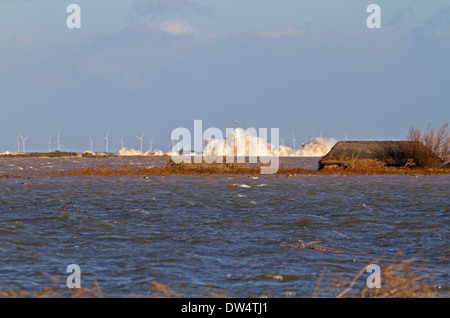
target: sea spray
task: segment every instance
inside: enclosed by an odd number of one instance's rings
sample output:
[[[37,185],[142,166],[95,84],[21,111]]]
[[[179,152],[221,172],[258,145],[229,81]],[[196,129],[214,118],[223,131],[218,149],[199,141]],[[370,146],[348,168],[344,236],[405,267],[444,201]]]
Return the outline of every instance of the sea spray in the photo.
[[[144,152],[143,152],[139,150],[123,147],[118,151],[118,155],[121,156],[162,156],[171,155],[168,153],[164,153],[163,151],[159,150],[155,150],[151,152],[150,151]]]
[[[337,139],[331,138],[316,137],[307,142],[303,143],[301,148],[295,149],[285,145],[281,145],[277,147],[267,142],[264,138],[250,135],[245,132],[242,128],[237,128],[230,133],[225,139],[207,139],[202,152],[214,156],[233,156],[233,152],[238,156],[280,156],[303,157],[321,157],[327,154],[336,143]],[[151,152],[142,152],[139,150],[123,147],[118,152],[118,156],[170,156],[178,153],[172,152],[164,152],[161,150],[155,150]],[[245,147],[238,147],[234,140],[245,140]],[[258,145],[252,150],[251,145]]]
[[[202,163],[203,161],[207,163],[223,163],[224,156],[226,159],[226,163],[234,163],[235,159],[239,163],[245,163],[247,156],[250,163],[257,163],[259,158],[260,163],[264,164],[261,168],[261,174],[272,174],[277,172],[279,167],[279,157],[272,152],[279,145],[279,128],[270,128],[270,134],[273,145],[268,149],[267,137],[268,133],[267,128],[258,128],[260,138],[255,128],[251,127],[244,131],[242,128],[235,129],[227,128],[224,141],[222,131],[218,128],[212,126],[203,131],[202,120],[194,120],[194,134],[192,135],[189,129],[183,127],[179,127],[173,130],[171,136],[172,142],[178,142],[173,144],[171,157],[174,163],[192,163]],[[207,141],[206,147],[203,147],[205,141]],[[199,151],[201,153],[194,153]]]
[[[336,143],[337,139],[331,138],[315,137],[309,142],[302,144],[302,148],[296,149],[284,145],[276,146],[267,142],[264,138],[255,136],[248,134],[241,128],[237,128],[230,133],[226,139],[210,139],[206,140],[206,145],[203,152],[205,153],[217,156],[233,156],[234,153],[237,156],[244,156],[248,157],[253,156],[259,157],[264,156],[284,156],[307,157],[321,157],[327,154]],[[237,147],[237,143],[233,141],[238,140],[245,142],[245,147]],[[252,144],[257,146],[252,148]]]

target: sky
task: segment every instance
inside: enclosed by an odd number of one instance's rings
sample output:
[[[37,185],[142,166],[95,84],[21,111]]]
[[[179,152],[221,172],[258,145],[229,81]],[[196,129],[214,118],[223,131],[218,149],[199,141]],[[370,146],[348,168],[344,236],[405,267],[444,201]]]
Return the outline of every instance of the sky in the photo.
[[[26,151],[47,151],[49,136],[54,141],[60,132],[61,150],[82,151],[90,149],[89,133],[94,141],[93,151],[106,151],[105,136],[109,130],[109,151],[118,151],[122,137],[127,148],[139,149],[138,136],[145,134],[144,150],[149,147],[148,139],[153,140],[153,149],[169,150],[171,131],[183,126],[193,131],[194,120],[203,120],[203,129],[215,126],[224,132],[233,126],[233,119],[242,128],[278,128],[286,145],[293,145],[292,132],[298,143],[320,135],[341,140],[399,140],[404,138],[411,125],[424,129],[430,121],[436,128],[450,120],[450,3],[446,0],[374,0],[370,1],[354,0],[239,0],[0,0],[0,152],[17,150],[17,134],[27,137]],[[381,28],[367,28],[367,5],[375,3],[381,8]],[[65,23],[70,14],[66,10],[71,3],[81,6],[81,28],[69,29]]]

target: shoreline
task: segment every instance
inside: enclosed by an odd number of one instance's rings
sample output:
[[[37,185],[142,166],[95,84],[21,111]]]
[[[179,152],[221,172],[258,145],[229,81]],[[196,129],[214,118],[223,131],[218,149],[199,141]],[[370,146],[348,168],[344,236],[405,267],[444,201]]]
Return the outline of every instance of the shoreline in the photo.
[[[156,167],[132,167],[125,163],[119,166],[113,166],[105,162],[105,164],[97,167],[73,168],[61,171],[52,170],[48,171],[29,171],[28,173],[0,172],[0,178],[21,178],[49,176],[53,177],[64,176],[143,176],[188,175],[250,175],[254,176],[258,175],[265,176],[265,174],[261,174],[261,169],[262,165],[259,163],[205,163],[186,163],[182,162],[177,164],[172,161],[170,156],[141,156],[95,155],[83,156],[79,154],[76,156],[66,156],[61,152],[59,157],[49,156],[38,156],[0,155],[0,159],[75,159],[106,159],[110,158],[119,159],[133,158],[150,159],[160,159],[169,160],[164,166]],[[437,168],[411,167],[384,166],[376,165],[358,165],[350,167],[335,167],[322,169],[309,167],[305,168],[297,167],[279,167],[278,171],[271,175],[287,176],[304,175],[314,176],[327,175],[339,175],[343,176],[352,175],[450,175],[450,167],[446,166]],[[288,156],[283,158],[293,158]],[[318,162],[321,158],[317,157]]]
[[[101,159],[106,158],[154,158],[169,159],[172,157],[167,155],[162,156],[146,155],[131,155],[123,156],[115,154],[87,154],[79,153],[71,155],[62,154],[50,155],[47,153],[27,153],[25,154],[1,154],[0,159],[67,159],[71,158],[84,159],[88,159],[97,158]]]
[[[279,169],[275,174],[261,174],[259,168],[238,169],[234,170],[218,171],[213,169],[209,170],[191,170],[173,169],[165,167],[143,168],[138,168],[120,167],[116,168],[108,167],[98,167],[96,168],[89,168],[73,169],[65,171],[47,171],[30,173],[26,175],[22,174],[18,174],[4,173],[0,175],[0,179],[5,178],[16,178],[18,179],[36,177],[71,177],[94,176],[104,176],[108,177],[121,176],[140,176],[142,177],[179,175],[177,176],[226,175],[269,176],[284,176],[288,177],[301,176],[329,176],[336,175],[341,176],[364,175],[368,176],[385,175],[407,175],[411,176],[424,175],[450,175],[450,169],[425,169],[421,168],[413,169],[392,168],[380,169],[346,169],[338,168],[322,170],[315,170],[299,168],[293,168]]]

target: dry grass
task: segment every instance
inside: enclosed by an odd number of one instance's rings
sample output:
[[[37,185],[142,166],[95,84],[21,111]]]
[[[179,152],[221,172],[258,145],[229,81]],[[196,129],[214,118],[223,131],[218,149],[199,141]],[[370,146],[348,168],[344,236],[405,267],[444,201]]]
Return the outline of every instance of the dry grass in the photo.
[[[416,257],[404,260],[399,259],[403,254],[399,252],[389,260],[374,259],[370,264],[379,264],[381,269],[381,288],[367,288],[366,279],[370,273],[366,273],[367,263],[353,278],[344,277],[334,272],[329,272],[327,277],[327,267],[323,268],[313,292],[312,297],[321,297],[321,294],[325,294],[327,298],[434,298],[438,297],[445,298],[450,296],[449,292],[442,291],[437,287],[432,274],[428,270],[425,264]],[[17,291],[13,290],[4,291],[0,290],[0,298],[104,298],[109,296],[103,293],[97,281],[89,288],[68,289],[60,287],[56,280],[52,280],[54,286],[34,292]],[[147,294],[142,296],[134,294],[123,295],[123,298],[182,298],[181,294],[164,284],[151,280]],[[201,298],[228,298],[228,295],[209,290],[205,290],[202,294],[197,296]],[[299,246],[292,246],[298,248],[309,248],[313,242]],[[334,253],[339,251],[316,249],[320,251]]]
[[[235,163],[181,163],[177,164],[170,160],[165,167],[130,167],[129,165],[115,166],[111,166],[107,165],[98,167],[76,169],[65,171],[60,171],[46,172],[45,175],[56,176],[148,176],[171,175],[196,175],[227,174],[250,175],[259,175],[261,172],[261,164]],[[369,160],[359,160],[348,166],[333,168],[326,168],[322,170],[316,170],[301,168],[281,168],[274,174],[281,175],[291,176],[298,175],[412,175],[419,174],[423,175],[438,174],[450,174],[450,168],[446,167],[438,168],[402,167],[387,167],[378,163],[368,159]],[[6,175],[1,177],[11,177]]]
[[[327,248],[321,247],[323,246],[318,246],[317,243],[321,243],[321,241],[313,241],[306,243],[300,242],[302,241],[297,241],[294,243],[283,242],[279,241],[280,245],[280,247],[289,247],[293,248],[306,249],[324,252],[327,253],[348,254],[349,252]]]
[[[103,293],[97,281],[94,282],[91,287],[86,287],[70,289],[65,287],[60,286],[56,279],[52,279],[51,282],[54,286],[45,288],[34,292],[24,291],[8,290],[6,291],[0,290],[0,298],[107,298],[108,296]],[[182,298],[181,294],[166,285],[152,280],[149,284],[149,289],[146,295],[137,295],[132,293],[127,295],[124,295],[123,298]],[[227,295],[206,289],[197,297],[208,298],[223,298],[228,297]]]
[[[227,162],[219,163],[214,162],[212,163],[207,163],[204,161],[201,163],[176,163],[170,160],[165,167],[166,171],[172,174],[260,174],[260,166],[256,165],[252,167],[249,163],[240,163],[236,162],[232,163],[225,163]]]
[[[5,175],[0,175],[0,179],[3,178],[7,179],[8,178],[14,178],[19,179],[22,177],[20,176],[8,174],[3,174]]]
[[[365,265],[351,280],[333,272],[330,273],[330,280],[327,285],[320,289],[319,288],[323,281],[326,272],[326,268],[323,269],[312,296],[317,297],[322,293],[330,294],[337,298],[417,298],[446,297],[450,295],[438,289],[431,273],[427,271],[426,265],[417,258],[413,258],[405,260],[397,259],[403,255],[399,251],[392,259],[382,262],[379,260],[373,260],[370,264],[379,264],[381,268],[381,288],[367,288],[365,280],[371,273],[366,273],[366,269],[369,264]],[[360,283],[363,279],[363,287],[354,287],[358,282]]]
[[[51,287],[46,287],[40,290],[31,292],[27,291],[5,290],[7,291],[0,290],[0,298],[104,298],[103,294],[97,282],[95,282],[91,287],[85,288],[86,287],[80,288],[69,289],[65,287],[63,289],[55,278],[50,281],[54,285]]]

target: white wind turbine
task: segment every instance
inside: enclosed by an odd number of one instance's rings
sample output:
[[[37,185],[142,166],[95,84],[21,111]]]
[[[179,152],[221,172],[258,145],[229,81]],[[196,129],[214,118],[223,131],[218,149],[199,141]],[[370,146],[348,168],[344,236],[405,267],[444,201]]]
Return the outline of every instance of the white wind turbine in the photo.
[[[152,152],[152,148],[153,140],[149,138],[148,137],[149,144],[150,146],[149,151],[150,155]]]
[[[109,131],[108,129],[106,136],[103,138],[106,142],[106,153],[107,153],[109,152],[108,147],[109,140],[110,140],[108,136],[109,135]]]
[[[50,135],[48,142],[46,143],[49,147],[48,153],[49,152],[51,152],[51,148],[52,142],[51,141],[51,137]]]
[[[25,143],[28,138],[28,136],[24,138],[20,133],[19,135],[22,140],[22,143],[23,153],[26,153],[25,147]]]
[[[169,145],[170,151],[168,152],[172,152],[174,148],[175,142],[177,140],[171,140],[170,144]],[[203,141],[202,144],[204,143]],[[203,148],[203,145],[202,146]]]
[[[119,140],[121,144],[121,149],[124,148],[124,137],[123,137],[120,139]]]
[[[305,141],[306,142],[302,143],[302,147],[306,146],[308,143],[308,136],[305,137]]]
[[[55,144],[57,144],[57,150],[60,151],[60,141],[61,143],[60,137],[60,133],[58,130],[57,141],[56,139]]]
[[[136,136],[136,137],[140,142],[140,150],[142,154],[142,147],[144,132],[141,136],[141,137]]]
[[[92,154],[93,152],[93,144],[94,142],[91,137],[91,135],[89,132],[89,136],[90,150]]]
[[[16,137],[17,144],[17,148],[18,146],[17,151],[19,154],[20,152],[20,147],[19,134],[17,134],[17,139]]]
[[[297,140],[295,138],[294,131],[292,132],[293,144],[293,148],[295,151],[296,147],[296,142]]]

